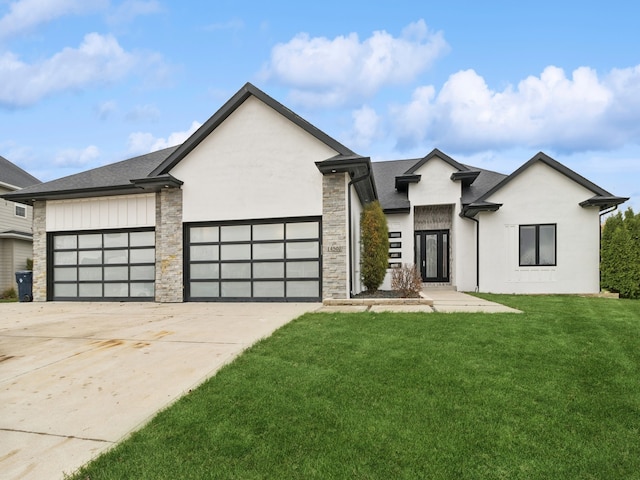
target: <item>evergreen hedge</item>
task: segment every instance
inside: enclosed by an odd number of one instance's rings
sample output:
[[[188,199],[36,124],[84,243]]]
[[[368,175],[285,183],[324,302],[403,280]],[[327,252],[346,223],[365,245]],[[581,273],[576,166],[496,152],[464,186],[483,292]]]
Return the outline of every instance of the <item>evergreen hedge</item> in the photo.
[[[386,218],[382,208],[377,200],[366,205],[361,215],[360,223],[361,235],[361,258],[360,262],[361,270],[361,278],[365,288],[369,291],[374,291],[378,289],[384,280],[388,264],[388,252],[389,248],[388,229]]]
[[[640,214],[635,215],[632,209],[628,208],[624,215],[620,212],[616,215],[609,217],[606,222],[603,229],[601,247],[601,288],[619,293],[621,297],[630,298],[640,298]]]

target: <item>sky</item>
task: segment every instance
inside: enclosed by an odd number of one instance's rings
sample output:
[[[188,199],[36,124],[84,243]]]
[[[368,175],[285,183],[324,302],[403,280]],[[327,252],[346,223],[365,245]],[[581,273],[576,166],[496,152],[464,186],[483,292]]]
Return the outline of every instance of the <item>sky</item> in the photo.
[[[632,0],[515,2],[511,1],[420,0],[295,2],[291,1],[63,0],[0,0],[0,154],[45,182],[46,181],[181,143],[248,81],[348,147],[374,161],[422,157],[437,147],[461,163],[509,174],[541,150],[615,195],[632,198],[620,208],[640,211],[640,30]]]

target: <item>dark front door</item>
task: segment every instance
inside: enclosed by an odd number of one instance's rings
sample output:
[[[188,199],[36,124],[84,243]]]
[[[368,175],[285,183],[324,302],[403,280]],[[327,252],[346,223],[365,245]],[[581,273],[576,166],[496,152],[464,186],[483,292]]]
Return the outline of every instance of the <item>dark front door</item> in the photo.
[[[425,231],[415,231],[416,266],[418,265],[423,282],[449,282],[449,230],[427,230]]]

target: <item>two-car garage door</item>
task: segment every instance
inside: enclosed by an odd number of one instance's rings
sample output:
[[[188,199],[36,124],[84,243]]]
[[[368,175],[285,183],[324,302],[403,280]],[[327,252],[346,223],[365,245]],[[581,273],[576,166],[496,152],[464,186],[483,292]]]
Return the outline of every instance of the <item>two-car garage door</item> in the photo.
[[[244,222],[195,223],[185,225],[185,296],[187,301],[317,301],[320,297],[321,250],[320,243],[320,218],[305,218]]]
[[[184,225],[184,297],[186,301],[319,301],[321,288],[321,222],[319,217],[304,217],[258,221],[190,223]],[[156,259],[155,233],[152,228],[129,230],[112,230],[52,233],[49,237],[48,291],[50,300],[154,300],[156,264],[162,259]]]

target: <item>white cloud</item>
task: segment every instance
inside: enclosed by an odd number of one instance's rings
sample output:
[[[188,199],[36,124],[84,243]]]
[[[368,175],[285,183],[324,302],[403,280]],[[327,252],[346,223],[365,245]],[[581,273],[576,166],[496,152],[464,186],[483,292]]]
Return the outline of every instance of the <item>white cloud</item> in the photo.
[[[125,118],[130,121],[156,121],[160,118],[161,114],[159,109],[154,105],[147,104],[145,105],[137,105],[131,110],[127,113]]]
[[[82,150],[74,149],[66,149],[59,152],[54,159],[54,165],[61,167],[83,167],[88,165],[100,157],[100,151],[96,146],[91,145]]]
[[[189,129],[185,131],[175,132],[171,133],[167,138],[155,138],[152,133],[144,132],[135,132],[129,135],[128,146],[129,153],[135,155],[148,153],[181,144],[193,134],[201,125],[198,121],[193,121]]]
[[[12,2],[9,6],[9,12],[4,15],[0,20],[0,38],[7,38],[30,30],[40,25],[51,21],[63,16],[73,14],[81,14],[89,12],[96,11],[106,8],[109,4],[109,0],[20,0]]]
[[[335,106],[354,102],[358,99],[371,97],[384,86],[410,82],[432,65],[434,61],[449,50],[441,32],[431,33],[424,21],[420,20],[407,26],[399,37],[394,37],[385,31],[375,31],[370,38],[361,41],[356,33],[330,39],[323,37],[311,37],[305,33],[300,33],[287,43],[277,45],[272,49],[270,61],[262,73],[266,78],[273,79],[293,89],[291,96],[292,101],[307,106]]]
[[[95,111],[97,115],[100,120],[105,120],[109,117],[115,112],[116,112],[118,108],[116,101],[110,100],[101,103],[95,107]]]
[[[613,71],[601,78],[590,68],[582,67],[573,71],[571,77],[567,77],[562,69],[550,65],[537,77],[531,76],[521,81],[516,87],[510,86],[501,91],[491,90],[482,77],[472,70],[461,71],[452,75],[437,94],[433,86],[424,86],[415,90],[410,103],[392,108],[400,148],[410,148],[423,142],[463,151],[523,147],[553,149],[560,151],[579,151],[620,147],[628,142],[637,142],[640,126],[640,67]]]
[[[108,21],[113,24],[118,24],[129,23],[139,16],[154,14],[161,12],[162,8],[159,2],[155,0],[126,0],[119,5],[112,14],[108,16]]]
[[[86,35],[79,48],[66,48],[48,59],[32,64],[25,63],[10,51],[0,55],[0,90],[0,105],[12,107],[21,107],[31,105],[47,96],[61,91],[81,89],[93,84],[107,84],[120,79],[128,74],[138,65],[147,62],[147,57],[136,55],[125,51],[113,36],[91,33]],[[157,58],[152,61],[157,64]]]
[[[350,135],[349,145],[356,149],[362,149],[369,148],[374,140],[381,136],[380,127],[381,119],[374,109],[366,105],[352,112],[353,129]]]

